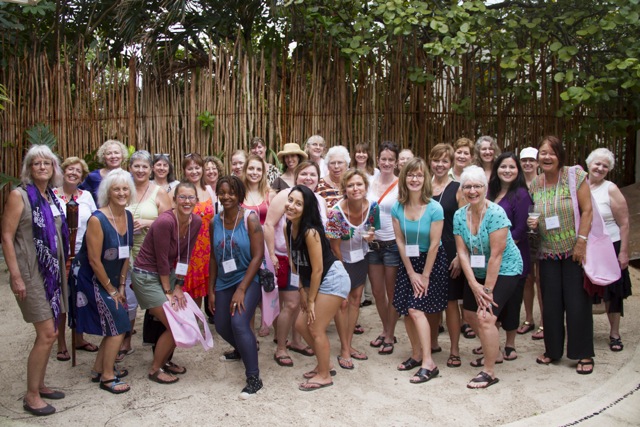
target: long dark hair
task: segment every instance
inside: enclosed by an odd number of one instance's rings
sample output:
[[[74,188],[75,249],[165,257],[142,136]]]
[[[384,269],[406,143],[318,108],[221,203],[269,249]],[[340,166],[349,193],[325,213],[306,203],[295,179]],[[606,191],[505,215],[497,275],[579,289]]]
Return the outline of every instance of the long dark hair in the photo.
[[[500,179],[498,176],[498,169],[503,161],[509,158],[514,160],[518,171],[516,179],[511,184],[505,196],[510,202],[515,195],[519,188],[528,189],[523,171],[519,161],[515,154],[512,152],[504,152],[498,156],[493,165],[491,176],[488,186],[488,199],[494,202],[502,187]]]
[[[301,193],[303,197],[303,213],[300,220],[300,224],[298,236],[295,240],[303,239],[308,230],[316,230],[320,235],[321,239],[326,238],[316,196],[309,188],[303,185],[296,185],[290,190],[289,194],[295,191],[297,191]],[[291,221],[287,219],[286,226],[287,235],[291,237]]]

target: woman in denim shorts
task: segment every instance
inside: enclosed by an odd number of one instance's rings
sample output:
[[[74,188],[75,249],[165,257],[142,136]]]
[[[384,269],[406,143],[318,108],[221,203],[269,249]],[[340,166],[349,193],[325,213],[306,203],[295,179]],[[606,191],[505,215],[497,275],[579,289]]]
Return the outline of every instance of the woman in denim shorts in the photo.
[[[285,206],[285,213],[287,220],[285,234],[291,268],[291,284],[299,284],[302,313],[296,321],[296,328],[315,352],[318,364],[315,369],[303,375],[308,381],[299,385],[300,391],[313,391],[333,385],[330,368],[330,345],[326,332],[329,323],[350,291],[349,277],[341,262],[337,260],[333,254],[320,217],[317,200],[313,192],[303,185],[297,185],[290,191]]]

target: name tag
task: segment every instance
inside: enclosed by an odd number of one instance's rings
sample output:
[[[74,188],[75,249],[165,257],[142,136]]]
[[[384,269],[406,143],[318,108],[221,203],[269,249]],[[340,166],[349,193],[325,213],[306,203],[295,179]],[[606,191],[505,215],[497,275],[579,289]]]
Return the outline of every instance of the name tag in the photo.
[[[419,252],[419,245],[406,245],[405,248],[405,252],[406,256],[411,257],[417,257],[420,255]]]
[[[472,268],[485,268],[486,264],[485,263],[485,256],[483,255],[471,255],[470,259],[470,263]]]
[[[552,217],[545,218],[545,223],[547,231],[548,230],[552,230],[560,227],[559,217],[557,216],[550,216]]]
[[[353,250],[349,252],[350,259],[350,263],[353,263],[358,262],[364,259],[364,254],[362,249],[356,249],[358,250]]]
[[[297,288],[299,288],[300,280],[300,278],[298,274],[292,273],[290,275],[290,286]]]
[[[224,273],[229,273],[233,272],[237,270],[235,259],[232,259],[224,261],[223,262],[222,264]]]
[[[188,265],[187,263],[183,263],[179,262],[176,264],[175,273],[176,275],[185,276],[187,275],[188,269]]]
[[[128,259],[130,255],[128,246],[119,246],[118,252],[119,256],[119,259]]]

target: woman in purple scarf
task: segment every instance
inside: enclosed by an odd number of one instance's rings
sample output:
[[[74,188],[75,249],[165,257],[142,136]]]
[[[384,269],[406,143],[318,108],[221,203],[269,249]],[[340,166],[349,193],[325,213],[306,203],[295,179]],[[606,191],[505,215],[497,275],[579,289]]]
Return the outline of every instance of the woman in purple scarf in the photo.
[[[23,400],[23,409],[38,417],[55,413],[55,408],[42,399],[61,399],[65,397],[63,392],[53,390],[46,386],[44,380],[50,353],[58,334],[57,326],[59,314],[66,312],[67,292],[65,273],[65,259],[69,250],[69,236],[63,209],[51,188],[61,184],[62,174],[57,157],[46,145],[33,145],[24,158],[21,176],[22,185],[11,192],[6,204],[2,224],[2,245],[6,262],[10,275],[10,286],[26,322],[33,323],[36,331],[36,340],[28,358],[27,373],[27,392]]]

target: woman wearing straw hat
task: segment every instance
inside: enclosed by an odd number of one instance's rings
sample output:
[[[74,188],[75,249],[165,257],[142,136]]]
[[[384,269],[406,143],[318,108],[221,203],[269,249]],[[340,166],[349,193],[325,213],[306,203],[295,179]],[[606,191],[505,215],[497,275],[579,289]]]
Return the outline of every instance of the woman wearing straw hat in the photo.
[[[282,150],[277,153],[278,160],[284,164],[284,173],[279,177],[275,179],[271,185],[272,188],[277,192],[294,186],[294,171],[298,164],[307,159],[308,155],[303,151],[297,143],[286,143]]]

